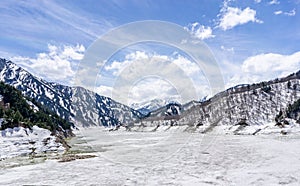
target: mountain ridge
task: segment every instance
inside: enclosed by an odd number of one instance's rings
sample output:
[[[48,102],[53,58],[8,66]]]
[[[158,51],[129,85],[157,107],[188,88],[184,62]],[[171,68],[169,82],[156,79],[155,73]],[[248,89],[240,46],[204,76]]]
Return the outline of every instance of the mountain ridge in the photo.
[[[200,126],[204,126],[202,132],[209,131],[219,125],[239,125],[243,123],[248,126],[255,125],[264,125],[271,122],[276,122],[275,119],[279,112],[285,112],[290,104],[292,104],[300,98],[300,70],[285,77],[258,83],[234,86],[223,91],[204,101],[192,101],[182,105],[180,105],[180,113],[172,116],[165,113],[167,106],[158,109],[150,113],[149,116],[142,120],[143,125],[154,125],[158,126],[165,125],[187,125],[196,128]]]
[[[128,123],[132,122],[136,119],[143,117],[143,115],[137,111],[127,106],[117,102],[107,97],[99,95],[82,87],[71,87],[52,82],[48,82],[40,78],[36,77],[30,73],[9,60],[4,59],[0,59],[0,81],[13,86],[22,92],[22,94],[31,98],[44,105],[63,118],[68,120],[74,122],[77,127],[84,127],[96,125],[109,126],[119,125],[121,123]]]

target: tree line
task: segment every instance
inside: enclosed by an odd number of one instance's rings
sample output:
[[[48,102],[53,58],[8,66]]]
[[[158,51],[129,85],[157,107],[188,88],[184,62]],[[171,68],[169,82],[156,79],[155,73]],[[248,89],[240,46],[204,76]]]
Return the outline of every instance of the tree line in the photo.
[[[36,125],[39,127],[47,129],[55,133],[57,131],[63,131],[71,129],[71,126],[74,126],[73,123],[61,118],[55,113],[51,111],[41,104],[37,102],[33,99],[27,97],[25,98],[20,91],[13,87],[2,82],[0,82],[0,94],[2,99],[0,101],[0,118],[4,118],[0,129],[3,130],[7,128],[11,128],[19,126],[30,128],[34,125]],[[38,109],[35,110],[32,105],[29,104],[31,101]]]

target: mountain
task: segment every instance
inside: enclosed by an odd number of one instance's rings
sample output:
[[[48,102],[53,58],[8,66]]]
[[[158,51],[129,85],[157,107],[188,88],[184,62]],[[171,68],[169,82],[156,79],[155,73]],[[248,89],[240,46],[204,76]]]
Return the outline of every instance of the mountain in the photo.
[[[161,99],[153,99],[153,100],[141,102],[142,103],[134,103],[130,105],[133,108],[137,110],[145,115],[147,115],[151,112],[160,108],[168,104],[169,102],[165,100]]]
[[[264,125],[268,123],[278,121],[284,117],[291,118],[298,117],[297,102],[300,97],[300,71],[292,74],[286,77],[250,85],[240,85],[233,87],[221,92],[209,99],[201,101],[192,101],[183,105],[176,103],[170,103],[157,109],[154,109],[165,103],[160,100],[133,106],[141,110],[140,112],[106,97],[97,94],[81,87],[71,87],[45,81],[32,75],[12,62],[2,59],[0,61],[0,80],[17,88],[22,91],[23,95],[30,97],[35,101],[46,106],[60,116],[70,121],[74,121],[77,126],[84,126],[97,125],[110,126],[122,124],[131,126],[135,123],[136,125],[149,123],[164,124],[171,120],[171,123],[178,125],[199,126],[205,126],[205,131],[209,131],[218,125],[229,126],[235,125],[260,126]],[[145,116],[141,112],[145,113],[150,111],[147,117],[143,118]]]
[[[174,103],[169,103],[157,109],[150,112],[147,116],[150,117],[160,117],[175,116],[180,115],[182,110],[183,110],[183,105],[179,104],[180,103],[172,102]]]
[[[298,107],[300,104],[296,102],[300,97],[300,71],[299,71],[286,77],[250,85],[240,85],[233,87],[221,92],[209,99],[201,102],[193,101],[183,105],[178,105],[180,112],[171,116],[166,111],[167,107],[160,108],[150,113],[149,116],[142,120],[143,124],[154,123],[159,125],[167,123],[170,121],[178,125],[201,126],[205,126],[203,131],[210,131],[216,126],[220,125],[227,126],[239,125],[250,126],[261,126],[275,121],[276,116],[281,112],[284,115],[298,116]]]
[[[74,122],[76,126],[96,126],[100,125],[105,126],[111,126],[130,123],[144,116],[141,113],[127,106],[117,102],[108,97],[102,96],[81,87],[71,87],[55,83],[51,83],[34,76],[22,68],[12,62],[5,59],[0,59],[0,81],[13,86],[22,92],[22,94],[29,97],[47,107],[47,108],[63,118]]]
[[[285,122],[284,120],[288,118],[291,119],[295,120],[298,123],[300,123],[300,99],[298,99],[298,100],[291,104],[288,104],[287,108],[284,110],[278,113],[275,118],[276,122],[279,123]]]
[[[63,119],[42,105],[27,97],[24,97],[20,91],[13,87],[2,82],[0,82],[0,157],[0,161],[7,158],[18,156],[42,154],[47,152],[62,153],[70,147],[65,140],[66,137],[71,137],[74,135],[72,131],[73,124]]]
[[[69,122],[63,119],[40,104],[37,103],[30,99],[23,96],[20,91],[9,85],[0,82],[0,115],[1,121],[0,126],[0,130],[22,126],[27,128],[31,128],[35,125],[41,128],[49,129],[53,134],[60,132],[66,136],[71,135],[71,129],[72,123]]]

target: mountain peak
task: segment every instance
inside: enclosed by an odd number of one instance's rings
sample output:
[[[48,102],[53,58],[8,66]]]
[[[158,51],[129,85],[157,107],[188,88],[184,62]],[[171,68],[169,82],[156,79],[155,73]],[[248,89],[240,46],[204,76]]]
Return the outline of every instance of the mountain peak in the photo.
[[[142,114],[147,115],[151,112],[156,110],[162,107],[164,107],[168,105],[169,104],[174,104],[179,102],[172,100],[165,100],[160,98],[156,98],[149,101],[145,101],[138,103],[134,103],[130,105],[133,108],[141,112]]]

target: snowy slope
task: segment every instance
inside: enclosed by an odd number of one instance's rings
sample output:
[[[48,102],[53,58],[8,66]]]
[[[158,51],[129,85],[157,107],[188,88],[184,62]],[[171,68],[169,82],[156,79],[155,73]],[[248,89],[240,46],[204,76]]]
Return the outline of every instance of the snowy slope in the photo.
[[[61,143],[56,142],[56,137],[51,135],[49,130],[43,129],[33,125],[32,129],[20,127],[10,128],[0,131],[0,160],[2,159],[25,155],[32,155],[47,152],[63,152],[65,149]]]
[[[266,82],[250,85],[237,86],[222,92],[203,102],[199,102],[193,101],[184,105],[181,105],[178,117],[165,117],[169,114],[166,113],[167,108],[161,108],[151,113],[150,116],[143,120],[143,125],[164,125],[172,123],[177,125],[202,126],[202,132],[207,132],[213,130],[215,126],[226,125],[224,126],[240,125],[244,123],[243,125],[258,126],[265,125],[269,123],[275,123],[275,117],[280,111],[284,111],[288,105],[293,103],[300,98],[300,71],[287,77]]]
[[[80,87],[71,87],[45,81],[32,75],[12,62],[8,61],[4,59],[0,59],[0,80],[17,88],[26,96],[33,98],[53,111],[63,118],[74,121],[77,127],[95,125],[102,125],[106,126],[115,125],[122,123],[129,123],[142,116],[139,112],[129,107],[119,103],[109,98],[97,94],[93,92]]]
[[[150,117],[157,117],[172,116],[176,116],[181,114],[181,110],[183,109],[182,105],[178,103],[169,103],[165,105],[164,106],[157,109],[151,112],[150,113]]]

